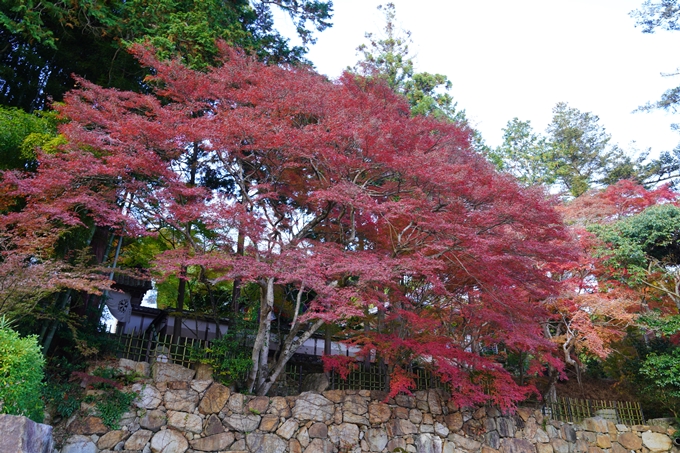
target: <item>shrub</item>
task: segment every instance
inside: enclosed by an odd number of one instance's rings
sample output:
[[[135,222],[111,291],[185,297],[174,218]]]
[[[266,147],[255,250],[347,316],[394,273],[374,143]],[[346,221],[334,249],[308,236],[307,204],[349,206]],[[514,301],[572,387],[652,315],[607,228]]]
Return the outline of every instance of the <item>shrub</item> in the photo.
[[[217,381],[225,385],[229,386],[234,384],[238,387],[245,382],[245,379],[252,366],[252,360],[249,355],[247,349],[243,347],[241,340],[236,334],[228,333],[218,339],[211,340],[210,345],[204,348],[194,348],[190,354],[190,360],[210,365],[213,370],[213,378]]]
[[[82,397],[82,390],[80,386],[74,383],[48,382],[43,391],[43,397],[47,404],[52,406],[56,414],[63,418],[68,418],[80,408]]]
[[[13,330],[3,316],[0,320],[0,413],[19,415],[24,415],[37,422],[42,422],[44,415],[44,405],[41,398],[42,392],[43,369],[45,362],[43,355],[38,344],[36,336],[29,336],[21,338],[17,332]]]

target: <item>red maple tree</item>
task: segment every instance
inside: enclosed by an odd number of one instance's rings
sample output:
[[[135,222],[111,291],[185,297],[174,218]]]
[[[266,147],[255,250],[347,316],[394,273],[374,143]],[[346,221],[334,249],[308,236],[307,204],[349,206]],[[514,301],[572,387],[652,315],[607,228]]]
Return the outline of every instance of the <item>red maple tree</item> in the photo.
[[[366,328],[353,339],[365,355],[378,355],[388,364],[393,378],[392,394],[410,387],[407,369],[415,363],[430,368],[452,387],[454,397],[460,405],[491,401],[507,409],[532,389],[518,386],[494,358],[494,345],[532,352],[536,358],[557,364],[551,354],[553,345],[542,336],[540,321],[548,316],[539,302],[558,291],[550,270],[575,258],[560,218],[541,192],[520,188],[513,179],[499,174],[470,148],[470,131],[464,126],[422,117],[411,118],[407,102],[381,83],[345,74],[334,83],[306,68],[266,66],[236,50],[222,46],[222,66],[203,72],[192,71],[175,61],[158,62],[148,48],[136,47],[134,53],[155,74],[146,81],[153,94],[138,94],[102,88],[83,80],[56,110],[70,121],[60,129],[68,141],[60,153],[41,156],[39,170],[31,176],[13,176],[12,184],[27,203],[22,216],[49,216],[66,224],[82,223],[82,215],[133,237],[169,228],[184,238],[180,246],[155,258],[156,271],[180,276],[188,266],[200,269],[199,280],[208,290],[220,280],[258,283],[261,288],[260,323],[252,354],[251,391],[265,395],[297,348],[325,323],[347,324],[351,320],[364,320]],[[271,364],[269,344],[275,285],[284,285],[298,290],[289,332]],[[303,305],[303,293],[314,296]],[[369,314],[379,320],[369,326]]]

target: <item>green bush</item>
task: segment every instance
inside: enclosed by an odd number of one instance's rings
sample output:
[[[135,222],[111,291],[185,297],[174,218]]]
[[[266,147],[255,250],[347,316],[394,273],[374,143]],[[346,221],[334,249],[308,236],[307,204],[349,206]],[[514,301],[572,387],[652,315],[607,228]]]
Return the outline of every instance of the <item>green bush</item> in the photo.
[[[93,398],[98,412],[104,425],[111,430],[119,430],[119,422],[123,414],[130,410],[131,405],[137,394],[132,392],[124,392],[113,388],[107,390],[104,394]]]
[[[82,389],[75,383],[58,383],[49,381],[44,388],[43,397],[47,404],[53,407],[57,415],[63,418],[68,418],[80,408],[82,397]]]
[[[37,422],[42,422],[44,415],[44,405],[41,398],[42,392],[43,369],[45,362],[43,355],[38,344],[36,336],[29,336],[22,338],[10,326],[3,316],[0,320],[0,413],[19,415],[24,415]]]
[[[236,384],[237,388],[244,384],[247,374],[252,366],[252,360],[249,355],[247,348],[243,347],[241,338],[234,334],[228,333],[218,339],[212,340],[209,346],[202,348],[193,348],[190,354],[190,360],[210,365],[213,370],[213,378],[217,381],[228,386]]]

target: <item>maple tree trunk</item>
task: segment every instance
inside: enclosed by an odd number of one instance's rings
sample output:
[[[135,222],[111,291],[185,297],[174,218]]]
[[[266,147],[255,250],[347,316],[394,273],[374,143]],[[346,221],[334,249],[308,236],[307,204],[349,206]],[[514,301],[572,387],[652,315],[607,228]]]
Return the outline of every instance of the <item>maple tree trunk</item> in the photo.
[[[270,277],[265,280],[261,285],[262,296],[259,317],[258,331],[252,351],[252,360],[253,364],[248,379],[248,389],[251,393],[256,389],[260,388],[265,379],[268,365],[269,342],[271,327],[271,321],[269,316],[272,310],[274,302],[274,279]]]
[[[186,289],[186,281],[180,277],[178,288],[178,294],[176,307],[177,315],[175,316],[173,332],[174,341],[178,342],[181,335],[181,329],[182,321],[181,312],[183,312]],[[187,269],[182,266],[182,274]]]
[[[556,384],[559,375],[557,371],[553,366],[549,366],[549,378],[548,387],[543,397],[546,402],[556,402],[557,400]]]
[[[49,331],[46,336],[43,345],[43,350],[46,354],[48,352],[55,333],[60,322],[59,320],[53,320],[50,327]],[[70,309],[70,302],[71,298],[70,296],[72,291],[69,287],[61,296],[61,300],[59,304],[58,311],[62,311],[68,316]]]
[[[269,374],[261,383],[257,388],[255,393],[260,396],[266,395],[285,368],[286,364],[301,345],[306,341],[317,331],[324,325],[324,321],[318,319],[309,329],[299,336],[297,335],[300,325],[298,324],[289,332],[284,341],[280,353],[279,357],[275,364],[273,365]]]
[[[242,282],[240,278],[235,278],[233,282],[232,301],[233,312],[235,315],[238,314],[240,308],[239,305],[239,301],[241,294],[241,286]],[[237,245],[237,256],[244,256],[245,252],[245,236],[242,228],[239,228],[238,232]]]

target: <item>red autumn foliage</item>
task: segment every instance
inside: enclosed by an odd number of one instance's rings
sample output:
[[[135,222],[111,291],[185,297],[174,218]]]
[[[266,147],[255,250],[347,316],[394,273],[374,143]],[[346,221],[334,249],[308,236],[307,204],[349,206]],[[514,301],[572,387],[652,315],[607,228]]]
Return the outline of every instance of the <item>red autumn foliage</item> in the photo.
[[[573,200],[559,206],[558,210],[563,214],[567,222],[583,225],[591,223],[607,223],[619,220],[625,217],[640,213],[646,208],[659,203],[676,202],[679,194],[671,190],[670,185],[663,185],[655,189],[649,190],[631,180],[621,180],[616,183],[601,190],[592,190]]]
[[[262,289],[259,330],[253,353],[252,391],[266,393],[298,346],[326,322],[344,325],[359,322],[367,326],[353,340],[366,354],[379,355],[390,367],[394,392],[411,389],[411,377],[404,371],[415,362],[432,370],[454,389],[453,397],[462,405],[490,401],[506,409],[533,389],[518,386],[487,349],[495,345],[528,352],[556,366],[552,344],[542,336],[541,322],[548,314],[539,302],[559,292],[550,272],[576,258],[560,218],[539,191],[520,188],[513,179],[499,174],[470,148],[470,132],[465,126],[410,115],[407,103],[381,83],[345,75],[334,83],[307,69],[264,65],[235,50],[223,47],[223,65],[204,73],[190,70],[176,62],[158,62],[148,48],[136,47],[136,56],[155,73],[148,81],[154,94],[136,94],[101,88],[84,80],[56,109],[69,121],[61,130],[69,142],[58,155],[42,155],[36,175],[4,175],[27,205],[15,218],[43,218],[68,225],[81,224],[83,216],[136,237],[168,227],[184,237],[183,245],[156,257],[156,271],[179,276],[188,265],[203,269],[201,283],[208,286],[222,279],[256,282]],[[268,366],[270,315],[276,282],[315,294],[303,309],[299,296],[289,334],[280,346],[276,362]],[[237,253],[238,237],[244,237],[245,253]]]
[[[358,366],[356,358],[343,355],[322,355],[323,367],[325,373],[336,372],[339,374],[340,378],[346,380],[351,372],[356,370]]]

